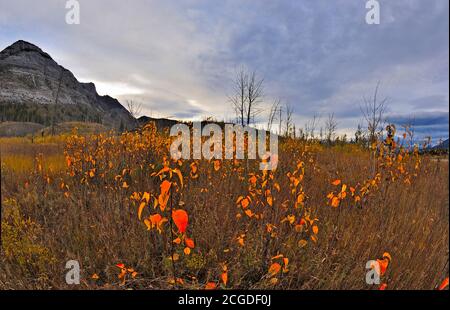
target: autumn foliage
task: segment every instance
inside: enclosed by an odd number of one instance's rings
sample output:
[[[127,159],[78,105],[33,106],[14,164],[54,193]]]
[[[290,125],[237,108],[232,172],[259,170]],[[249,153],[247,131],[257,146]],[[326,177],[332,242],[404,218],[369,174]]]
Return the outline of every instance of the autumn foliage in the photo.
[[[173,160],[168,156],[171,140],[166,133],[158,132],[152,123],[137,131],[121,134],[69,135],[56,144],[60,146],[49,155],[42,151],[30,157],[33,164],[28,171],[20,171],[2,163],[2,194],[5,211],[2,221],[3,246],[0,281],[1,288],[70,288],[63,282],[64,262],[70,259],[79,259],[85,277],[82,284],[85,289],[108,288],[128,288],[143,289],[166,288],[222,289],[232,288],[317,289],[442,289],[448,286],[448,163],[435,161],[419,154],[418,150],[399,141],[394,149],[379,141],[368,150],[356,145],[341,145],[326,147],[319,143],[290,139],[280,141],[278,169],[271,171],[259,171],[259,162],[248,160]],[[365,284],[365,263],[373,258],[378,261],[383,284],[373,287]],[[51,168],[45,160],[57,154],[64,167]],[[42,262],[35,267],[32,260]]]

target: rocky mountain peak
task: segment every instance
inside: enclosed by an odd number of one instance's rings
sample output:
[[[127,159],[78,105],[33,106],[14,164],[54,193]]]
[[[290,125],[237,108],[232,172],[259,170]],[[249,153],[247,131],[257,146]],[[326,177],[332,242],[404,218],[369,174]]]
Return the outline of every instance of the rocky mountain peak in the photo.
[[[35,45],[21,39],[0,52],[0,107],[4,112],[0,120],[19,121],[31,121],[48,124],[59,118],[59,121],[81,121],[96,122],[113,127],[133,127],[137,122],[124,107],[114,98],[107,96],[99,96],[93,83],[80,83],[72,73],[54,61],[51,56]],[[42,111],[39,116],[32,115],[37,111]],[[55,106],[50,108],[44,106]]]
[[[19,40],[17,41],[0,52],[0,59],[3,59],[7,57],[17,55],[21,53],[35,53],[42,57],[49,59],[52,59],[49,54],[48,54],[43,51],[37,46],[33,44],[23,40]]]

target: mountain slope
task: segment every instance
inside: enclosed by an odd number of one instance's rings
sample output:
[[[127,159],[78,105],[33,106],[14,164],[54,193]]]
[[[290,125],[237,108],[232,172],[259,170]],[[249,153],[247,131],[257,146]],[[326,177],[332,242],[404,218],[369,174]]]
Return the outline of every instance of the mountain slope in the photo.
[[[435,149],[441,149],[445,150],[446,148],[448,151],[449,147],[449,139],[448,139],[444,141],[443,141],[437,145],[432,148]]]
[[[115,99],[109,96],[99,96],[93,83],[80,83],[71,72],[58,64],[49,55],[33,44],[20,40],[0,52],[0,121],[29,121],[49,125],[64,121],[84,121],[101,123],[112,128],[131,128],[135,126],[135,120],[123,106]]]

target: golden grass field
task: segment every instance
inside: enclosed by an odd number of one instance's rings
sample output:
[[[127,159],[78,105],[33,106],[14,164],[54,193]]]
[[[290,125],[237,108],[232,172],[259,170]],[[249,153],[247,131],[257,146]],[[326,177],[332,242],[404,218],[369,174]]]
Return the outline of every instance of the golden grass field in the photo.
[[[278,168],[274,171],[259,171],[257,162],[241,160],[205,161],[171,161],[168,156],[170,141],[166,134],[157,133],[153,126],[147,126],[140,131],[122,134],[76,134],[35,138],[33,144],[29,138],[1,138],[2,246],[0,269],[0,289],[202,289],[206,288],[273,289],[436,289],[448,275],[449,247],[449,191],[448,160],[434,160],[403,145],[390,152],[380,143],[370,150],[349,143],[326,147],[316,142],[287,139],[280,140]],[[66,285],[65,265],[68,260],[79,260],[81,267],[81,284],[77,286]],[[381,285],[366,285],[366,261],[379,259],[381,267]]]

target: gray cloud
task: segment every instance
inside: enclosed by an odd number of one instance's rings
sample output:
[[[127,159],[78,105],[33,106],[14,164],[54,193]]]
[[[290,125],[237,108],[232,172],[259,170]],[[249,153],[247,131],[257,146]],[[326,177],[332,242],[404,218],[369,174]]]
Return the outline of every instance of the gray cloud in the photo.
[[[232,118],[232,111],[226,101],[234,72],[241,64],[265,77],[265,99],[268,104],[276,97],[294,106],[296,126],[301,127],[311,116],[333,113],[337,116],[341,132],[350,132],[361,120],[360,106],[363,96],[370,96],[377,82],[381,81],[380,93],[388,98],[390,115],[416,115],[416,121],[425,113],[448,113],[449,96],[448,2],[437,0],[417,0],[381,1],[381,25],[367,25],[364,18],[366,11],[363,1],[338,0],[334,1],[255,1],[135,1],[131,4],[119,0],[91,1],[81,0],[81,25],[73,26],[64,24],[64,0],[51,0],[44,2],[21,0],[12,1],[0,0],[0,49],[21,38],[35,43],[51,54],[59,63],[71,70],[84,81],[93,80],[107,90],[117,92],[120,100],[134,99],[143,103],[146,113],[189,119],[209,115],[228,119]],[[443,135],[445,130],[443,120],[430,117],[421,125],[421,130]]]

